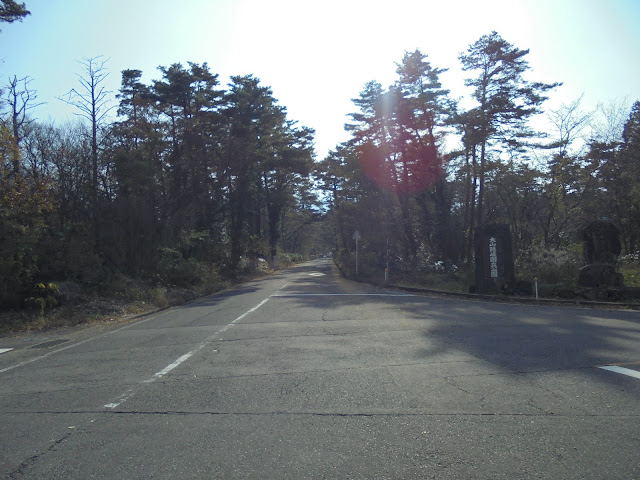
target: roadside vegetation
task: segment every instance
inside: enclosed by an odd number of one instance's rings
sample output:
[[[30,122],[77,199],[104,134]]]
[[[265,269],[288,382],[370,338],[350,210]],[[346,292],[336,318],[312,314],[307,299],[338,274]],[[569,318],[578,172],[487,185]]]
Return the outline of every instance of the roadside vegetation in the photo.
[[[470,288],[475,282],[474,269],[466,266],[459,267],[455,265],[446,266],[441,262],[420,265],[403,270],[401,262],[391,262],[386,281],[385,274],[386,263],[384,259],[359,255],[358,275],[355,274],[355,255],[342,250],[334,258],[336,264],[347,278],[368,282],[378,286],[389,285],[403,287],[420,287],[431,290],[461,293],[470,293]],[[578,272],[584,263],[580,255],[576,255],[577,244],[573,252],[567,251],[544,252],[541,257],[528,257],[526,262],[516,263],[515,268],[518,280],[528,283],[530,290],[516,292],[517,295],[534,296],[536,282],[538,283],[538,294],[540,298],[587,300],[577,287]],[[625,301],[629,303],[640,303],[640,260],[637,254],[621,256],[615,269],[624,275],[624,282],[627,292],[625,297],[610,299]]]
[[[212,265],[200,264],[187,276],[184,271],[176,270],[165,272],[165,277],[152,280],[132,277],[124,274],[116,274],[107,281],[93,286],[72,281],[65,281],[58,283],[36,284],[21,308],[4,309],[0,313],[0,335],[25,330],[39,330],[58,327],[70,327],[86,323],[122,321],[135,316],[182,304],[273,272],[275,267],[262,258],[244,261],[232,277],[222,276]],[[299,255],[283,255],[279,258],[277,268],[282,269],[301,261],[303,257]]]

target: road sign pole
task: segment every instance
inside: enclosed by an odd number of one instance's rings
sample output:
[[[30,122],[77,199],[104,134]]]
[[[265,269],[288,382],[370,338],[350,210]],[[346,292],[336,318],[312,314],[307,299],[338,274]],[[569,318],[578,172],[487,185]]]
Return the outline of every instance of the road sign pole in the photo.
[[[389,240],[387,236],[386,243],[387,243],[386,247],[386,262],[385,277],[385,281],[389,280],[388,279],[389,271]]]

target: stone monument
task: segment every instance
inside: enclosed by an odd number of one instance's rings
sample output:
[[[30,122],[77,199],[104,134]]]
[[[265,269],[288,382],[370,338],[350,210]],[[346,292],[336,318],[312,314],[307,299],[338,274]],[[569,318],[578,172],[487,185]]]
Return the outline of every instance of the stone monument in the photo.
[[[578,287],[600,289],[606,289],[610,287],[623,287],[623,275],[614,271],[621,248],[619,229],[609,219],[599,219],[589,224],[581,230],[581,234],[583,245],[583,254],[586,265],[580,269],[578,280]]]
[[[515,276],[513,258],[511,233],[507,224],[492,224],[476,227],[474,240],[475,246],[475,291],[479,293],[497,293],[510,290],[515,286]]]

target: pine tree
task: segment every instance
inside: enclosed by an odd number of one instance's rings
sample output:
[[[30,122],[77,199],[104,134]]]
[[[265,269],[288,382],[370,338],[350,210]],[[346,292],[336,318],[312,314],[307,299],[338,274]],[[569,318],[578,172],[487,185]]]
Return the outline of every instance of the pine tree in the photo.
[[[484,188],[486,179],[488,151],[493,145],[513,150],[521,148],[524,139],[529,139],[535,135],[527,126],[527,122],[532,116],[541,112],[541,106],[547,98],[546,93],[561,84],[556,83],[550,84],[538,82],[528,82],[522,75],[530,69],[526,56],[530,50],[520,50],[507,42],[495,31],[490,34],[483,36],[468,48],[467,52],[459,56],[464,71],[474,71],[478,75],[465,80],[466,85],[474,88],[473,96],[478,105],[469,114],[473,118],[479,152],[479,184],[476,221],[478,225],[484,222],[483,212]]]
[[[25,3],[18,3],[13,0],[1,0],[0,7],[0,22],[11,23],[16,21],[20,21],[31,13],[26,9]]]
[[[620,154],[622,158],[623,168],[621,175],[621,180],[626,189],[628,198],[628,207],[625,216],[627,220],[624,225],[627,231],[625,237],[625,245],[627,253],[637,253],[640,248],[640,101],[636,101],[633,106],[628,120],[624,126],[623,135],[623,141]]]

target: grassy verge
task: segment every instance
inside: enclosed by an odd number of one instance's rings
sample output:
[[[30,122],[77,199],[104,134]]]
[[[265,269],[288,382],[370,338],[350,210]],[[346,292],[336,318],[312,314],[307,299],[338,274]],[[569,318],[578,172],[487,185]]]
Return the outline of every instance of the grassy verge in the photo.
[[[64,293],[60,294],[60,301],[57,306],[43,310],[36,308],[27,308],[0,312],[0,336],[20,331],[42,330],[59,327],[68,327],[89,323],[116,321],[168,307],[183,304],[200,296],[215,292],[226,287],[225,283],[214,285],[187,287],[158,286],[120,276],[115,283],[121,286],[127,285],[124,289],[112,284],[102,285],[100,289],[84,287],[70,282],[63,282],[61,286]]]

